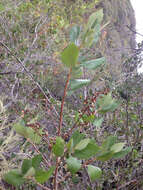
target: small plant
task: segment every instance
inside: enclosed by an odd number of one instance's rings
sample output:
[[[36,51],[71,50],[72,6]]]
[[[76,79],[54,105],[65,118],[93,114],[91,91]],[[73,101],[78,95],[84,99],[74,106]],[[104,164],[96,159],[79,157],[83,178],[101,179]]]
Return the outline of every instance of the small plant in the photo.
[[[115,158],[120,158],[131,152],[131,147],[125,147],[125,142],[118,142],[117,136],[108,136],[103,142],[97,143],[95,138],[89,135],[84,128],[90,124],[95,127],[100,127],[104,119],[104,114],[108,112],[113,111],[117,108],[119,104],[116,100],[112,98],[111,92],[109,90],[97,93],[86,99],[84,106],[80,114],[77,115],[73,126],[69,126],[68,132],[63,131],[63,111],[66,95],[72,93],[76,90],[91,84],[95,79],[71,79],[72,74],[78,69],[83,70],[83,68],[89,70],[95,70],[105,64],[105,58],[103,57],[97,59],[89,60],[86,58],[82,59],[81,50],[84,48],[89,48],[98,41],[101,29],[101,24],[103,17],[103,11],[99,10],[91,15],[87,23],[84,27],[78,26],[73,26],[70,32],[70,44],[61,52],[61,59],[64,65],[69,70],[64,90],[64,94],[61,103],[59,122],[59,126],[57,130],[57,136],[45,138],[44,133],[42,129],[38,129],[31,125],[28,125],[23,119],[14,125],[14,129],[17,133],[25,138],[28,142],[32,144],[38,154],[30,159],[24,159],[22,164],[21,169],[12,170],[5,174],[4,178],[6,182],[15,186],[18,187],[29,181],[32,181],[44,189],[52,189],[57,190],[62,183],[68,178],[73,177],[80,171],[86,170],[90,183],[102,177],[102,169],[95,165],[95,161],[106,161]],[[43,143],[43,141],[48,144],[50,155],[50,157],[45,156],[37,147],[38,145]],[[63,173],[62,179],[58,178],[59,173]],[[101,119],[98,115],[102,115]]]

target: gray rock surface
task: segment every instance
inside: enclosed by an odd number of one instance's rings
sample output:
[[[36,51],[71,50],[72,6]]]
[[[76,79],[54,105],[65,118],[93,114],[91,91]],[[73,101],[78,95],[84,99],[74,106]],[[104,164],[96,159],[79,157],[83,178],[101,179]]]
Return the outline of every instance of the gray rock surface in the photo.
[[[98,8],[103,8],[104,12],[104,17],[105,23],[109,22],[109,23],[102,33],[101,39],[101,43],[99,46],[99,52],[100,50],[105,57],[106,57],[108,66],[111,74],[115,79],[119,77],[116,77],[121,74],[122,68],[123,63],[126,59],[128,56],[132,54],[136,46],[135,35],[131,30],[135,30],[136,23],[135,18],[135,14],[132,6],[130,1],[128,0],[102,0],[97,7]]]

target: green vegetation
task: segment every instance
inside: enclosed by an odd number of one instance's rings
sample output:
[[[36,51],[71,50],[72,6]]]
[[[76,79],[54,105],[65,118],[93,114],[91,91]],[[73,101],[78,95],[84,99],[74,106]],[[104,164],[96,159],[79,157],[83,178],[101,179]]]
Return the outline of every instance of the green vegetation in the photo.
[[[0,4],[0,13],[2,20],[0,28],[2,34],[0,59],[3,63],[0,75],[0,81],[7,81],[1,85],[3,90],[0,97],[0,122],[2,127],[0,129],[0,158],[2,161],[2,165],[0,173],[1,179],[0,183],[3,188],[8,189],[27,189],[33,190],[38,188],[47,190],[74,189],[130,189],[142,187],[140,164],[142,163],[142,146],[141,144],[143,136],[142,129],[142,94],[140,85],[142,81],[142,77],[136,74],[132,75],[127,71],[124,73],[128,76],[121,82],[110,80],[109,75],[106,70],[106,60],[102,55],[98,57],[91,53],[95,45],[101,41],[100,36],[103,29],[109,23],[103,23],[104,14],[102,8],[89,15],[90,12],[98,1],[94,1],[88,2],[80,0],[75,2],[69,1],[34,0],[32,1],[26,0],[19,3],[8,0],[3,0]],[[101,90],[96,89],[95,84],[104,81],[105,85],[101,86]],[[125,68],[129,68],[131,59],[127,59]],[[83,16],[89,14],[88,19]],[[136,61],[140,61],[137,54]],[[138,174],[134,174],[134,169]]]

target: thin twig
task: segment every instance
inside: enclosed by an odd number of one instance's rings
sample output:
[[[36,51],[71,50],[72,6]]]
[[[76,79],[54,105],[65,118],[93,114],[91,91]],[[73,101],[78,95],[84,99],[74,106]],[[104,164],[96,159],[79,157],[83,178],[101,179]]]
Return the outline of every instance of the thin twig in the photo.
[[[134,30],[130,27],[127,25],[127,28],[132,32],[142,37],[143,37],[143,34],[140,33]]]
[[[25,66],[21,60],[8,48],[4,43],[0,41],[0,45],[2,46],[15,58],[25,71],[29,77],[30,79],[31,77],[31,79],[37,87],[38,87],[45,97],[51,108],[54,112],[59,119],[59,115],[57,111],[56,110],[56,109],[51,103],[47,95],[43,89],[37,81],[36,82],[32,74]]]
[[[19,84],[19,80],[16,75],[15,73],[15,80],[16,78],[14,85],[12,86],[11,93],[12,101],[15,101],[17,99],[18,95]],[[17,92],[14,96],[14,93],[16,86],[17,88]]]
[[[38,27],[39,27],[41,22],[43,18],[40,18],[40,19],[36,25],[35,28],[34,32],[35,36],[31,44],[31,46],[29,46],[27,53],[26,51],[26,56],[23,62],[24,64],[26,62],[31,54],[31,51],[34,46],[34,45],[36,42],[38,38]],[[41,25],[45,23],[47,19],[47,15],[46,17],[42,23]]]
[[[72,132],[76,127],[79,121],[83,116],[86,111],[88,110],[89,106],[85,107],[85,108],[82,113],[79,117],[77,121],[76,121],[68,132],[68,135],[69,137]]]
[[[20,72],[14,72],[11,71],[7,72],[0,72],[0,75],[4,75],[15,74],[22,73]]]
[[[118,186],[118,190],[125,188],[125,187],[130,185],[132,183],[137,183],[137,182],[136,178],[135,180],[132,180],[128,182],[123,185],[122,184],[119,188]]]
[[[27,139],[28,142],[33,145],[33,146],[37,153],[41,154],[44,161],[46,165],[46,166],[51,167],[51,164],[48,162],[46,157],[40,152],[35,144],[29,139]]]
[[[57,183],[60,184],[65,181],[67,180],[67,178],[71,176],[71,173],[70,172],[66,172],[68,173]]]
[[[47,187],[46,187],[43,185],[37,182],[35,182],[36,184],[44,190],[52,190],[50,189]]]
[[[28,177],[28,179],[33,181],[33,182],[44,190],[51,190],[51,189],[39,183],[32,177]]]

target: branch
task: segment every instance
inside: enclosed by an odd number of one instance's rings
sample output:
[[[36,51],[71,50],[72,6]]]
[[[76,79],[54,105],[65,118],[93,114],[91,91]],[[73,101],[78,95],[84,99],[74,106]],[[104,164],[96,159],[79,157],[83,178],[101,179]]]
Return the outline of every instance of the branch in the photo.
[[[134,180],[132,180],[128,182],[123,185],[122,184],[119,188],[118,186],[118,190],[120,190],[126,188],[126,186],[128,186],[133,183],[133,184],[138,182],[137,181],[136,179]]]
[[[72,70],[70,67],[69,75],[68,73],[67,79],[64,90],[64,94],[62,99],[61,106],[60,116],[59,123],[58,136],[61,136],[61,132],[63,121],[63,111],[65,99],[66,95],[69,82]],[[56,166],[54,180],[54,190],[58,190],[58,182],[57,181],[58,171],[60,160],[60,158],[57,158],[56,161]]]
[[[130,27],[127,25],[127,28],[132,32],[142,37],[143,37],[143,34],[140,33],[134,30]]]
[[[14,72],[11,71],[7,72],[0,72],[0,75],[4,75],[15,74],[22,73],[20,72]]]
[[[39,183],[32,177],[28,177],[28,179],[33,181],[33,182],[44,190],[52,190],[47,187]]]
[[[61,130],[63,121],[63,111],[64,103],[66,95],[69,82],[72,70],[73,69],[70,69],[67,79],[64,90],[64,93],[61,105],[60,118],[59,125],[58,136],[62,135],[61,134]]]
[[[85,107],[83,111],[82,112],[82,113],[79,117],[78,119],[69,130],[68,135],[69,137],[71,135],[72,131],[76,128],[78,123],[83,116],[86,111],[88,110],[89,106]]]
[[[35,182],[36,184],[44,190],[52,190],[50,189],[47,187],[46,187],[41,184],[37,182]]]
[[[48,162],[46,157],[40,152],[35,144],[29,139],[27,139],[28,142],[33,145],[33,146],[37,153],[41,154],[44,161],[46,165],[46,166],[51,167],[51,163],[50,165],[49,162]]]
[[[57,180],[58,172],[59,162],[60,158],[58,158],[60,157],[56,158],[56,166],[54,178],[54,190],[58,190],[58,184]]]
[[[21,60],[8,48],[10,47],[7,47],[4,43],[0,41],[0,45],[4,47],[17,61],[25,71],[29,77],[40,90],[43,94],[45,97],[51,108],[55,113],[58,118],[59,118],[59,115],[55,108],[51,103],[48,97],[43,89],[37,81],[36,82],[32,74],[25,66]]]

